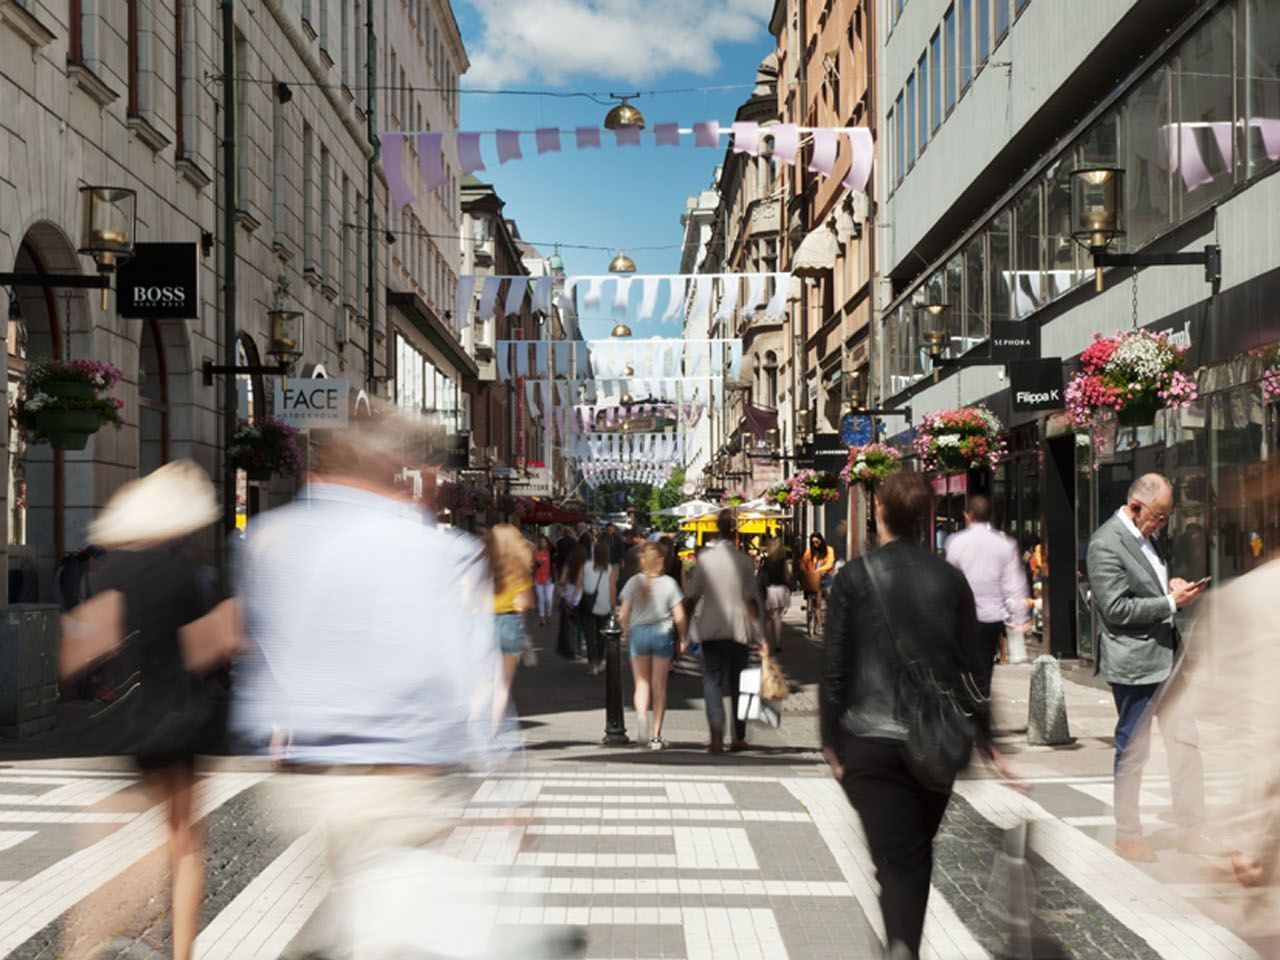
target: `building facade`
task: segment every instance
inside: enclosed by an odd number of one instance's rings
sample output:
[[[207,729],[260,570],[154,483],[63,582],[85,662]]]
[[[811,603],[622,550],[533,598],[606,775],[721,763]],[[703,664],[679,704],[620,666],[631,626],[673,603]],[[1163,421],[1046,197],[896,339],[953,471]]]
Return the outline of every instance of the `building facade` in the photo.
[[[853,157],[843,137],[832,177],[822,177],[808,170],[809,145],[802,147],[799,163],[785,167],[779,175],[779,267],[793,274],[793,294],[786,322],[779,377],[780,415],[788,447],[800,454],[787,467],[809,466],[836,472],[844,465],[837,435],[855,393],[869,380],[874,296],[873,272],[875,235],[867,195],[852,192],[842,184]],[[777,0],[769,27],[776,39],[778,122],[803,126],[866,127],[879,139],[875,98],[877,5],[865,0],[832,0],[817,3]],[[822,531],[845,557],[864,546],[865,505],[844,491],[840,500],[821,508],[809,507],[801,518],[806,529]],[[868,191],[873,192],[882,172],[874,167]]]
[[[1043,601],[1049,644],[1059,655],[1094,657],[1097,620],[1089,598],[1082,543],[1123,501],[1130,480],[1155,469],[1172,477],[1178,496],[1169,531],[1173,575],[1227,580],[1263,561],[1280,531],[1277,506],[1249,489],[1279,439],[1275,411],[1260,382],[1261,362],[1248,352],[1280,340],[1280,326],[1269,306],[1280,287],[1280,230],[1270,213],[1280,199],[1280,3],[1275,0],[1085,0],[1067,5],[1039,0],[894,0],[882,39],[878,205],[884,223],[878,239],[878,267],[889,287],[880,322],[877,380],[884,404],[923,413],[984,401],[1009,427],[1010,457],[993,471],[939,479],[938,535],[955,525],[965,492],[991,492],[1005,529],[1047,561]],[[982,360],[994,321],[1020,322],[1038,331],[1042,356],[1063,358],[1068,373],[1093,336],[1135,327],[1168,331],[1184,347],[1201,397],[1186,410],[1160,411],[1153,426],[1115,427],[1098,451],[1076,436],[1062,413],[1014,413],[1004,369],[990,364],[935,370],[923,340],[930,323],[944,323],[947,359]],[[1072,240],[1071,171],[1099,166],[1123,169],[1125,232],[1116,249],[1138,253],[1196,251],[1216,242],[1222,250],[1221,278],[1210,284],[1201,266],[1110,267],[1098,292],[1090,255]],[[918,307],[925,303],[944,304],[940,322]]]

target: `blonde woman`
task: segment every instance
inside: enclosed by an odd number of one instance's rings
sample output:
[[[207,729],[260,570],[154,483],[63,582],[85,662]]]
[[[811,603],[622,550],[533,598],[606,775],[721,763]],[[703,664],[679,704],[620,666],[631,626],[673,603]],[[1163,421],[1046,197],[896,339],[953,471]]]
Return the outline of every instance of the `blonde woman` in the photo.
[[[510,524],[501,524],[492,528],[485,537],[494,593],[495,630],[501,651],[503,684],[496,697],[495,715],[500,717],[505,713],[516,671],[528,640],[524,620],[525,612],[533,607],[533,551],[518,529]]]
[[[663,573],[664,561],[663,551],[655,543],[645,543],[640,552],[640,575],[631,577],[620,594],[621,608],[619,617],[629,649],[635,687],[634,704],[643,743],[651,728],[650,750],[662,750],[666,745],[661,735],[666,708],[668,675],[677,644],[682,654],[686,647],[686,625],[682,592],[675,580]],[[650,706],[652,710],[652,727],[649,723]]]

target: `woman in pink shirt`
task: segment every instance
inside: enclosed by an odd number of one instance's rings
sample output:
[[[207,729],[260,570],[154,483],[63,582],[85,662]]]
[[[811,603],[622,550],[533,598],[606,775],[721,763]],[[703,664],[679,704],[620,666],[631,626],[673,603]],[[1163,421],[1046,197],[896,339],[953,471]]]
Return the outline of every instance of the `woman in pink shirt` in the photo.
[[[552,546],[547,536],[539,535],[534,556],[534,582],[540,626],[550,623],[555,586],[552,574]]]

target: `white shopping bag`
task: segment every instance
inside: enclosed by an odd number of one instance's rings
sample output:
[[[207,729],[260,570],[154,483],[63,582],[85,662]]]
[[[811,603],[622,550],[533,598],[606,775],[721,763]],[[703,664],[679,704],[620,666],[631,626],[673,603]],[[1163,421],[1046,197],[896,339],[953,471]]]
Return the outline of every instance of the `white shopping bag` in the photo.
[[[760,695],[762,672],[760,668],[754,667],[743,670],[740,675],[739,686],[739,697],[737,715],[738,720],[759,720],[772,727],[780,727],[781,713],[777,707],[762,699]]]

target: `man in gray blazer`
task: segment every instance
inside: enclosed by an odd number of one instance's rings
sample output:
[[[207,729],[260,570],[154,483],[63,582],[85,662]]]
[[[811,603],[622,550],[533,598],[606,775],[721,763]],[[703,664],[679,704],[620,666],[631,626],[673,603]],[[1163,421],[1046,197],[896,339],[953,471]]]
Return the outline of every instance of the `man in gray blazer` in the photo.
[[[1155,853],[1143,836],[1139,807],[1142,770],[1149,756],[1151,717],[1158,717],[1168,756],[1175,818],[1183,830],[1178,849],[1192,853],[1221,852],[1202,832],[1204,813],[1203,771],[1195,723],[1185,699],[1176,695],[1179,638],[1173,614],[1196,601],[1205,586],[1170,577],[1168,567],[1151,537],[1167,523],[1173,507],[1173,491],[1168,479],[1158,474],[1146,474],[1132,483],[1125,505],[1096,531],[1087,548],[1089,581],[1101,620],[1098,670],[1112,688],[1117,710],[1114,803],[1117,853],[1130,860],[1155,861]]]

